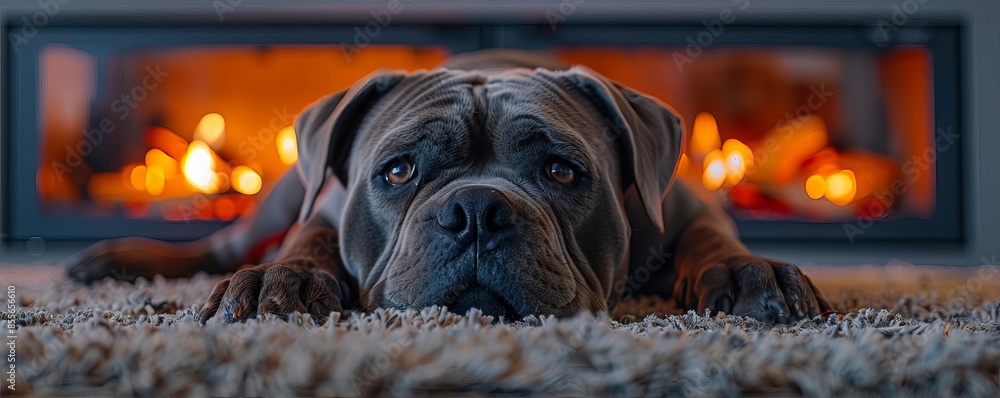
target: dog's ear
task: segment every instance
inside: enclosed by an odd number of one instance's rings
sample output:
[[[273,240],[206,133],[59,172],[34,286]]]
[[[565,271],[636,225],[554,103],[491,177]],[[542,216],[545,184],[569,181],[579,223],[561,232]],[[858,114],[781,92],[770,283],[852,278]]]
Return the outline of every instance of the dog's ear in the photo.
[[[347,90],[324,97],[311,105],[296,118],[294,125],[298,148],[298,162],[296,167],[305,187],[305,196],[300,213],[300,219],[305,219],[311,212],[315,200],[331,172],[346,186],[348,182],[347,163],[350,151],[359,126],[369,108],[380,98],[399,83],[407,74],[399,72],[378,71],[359,81]]]
[[[575,67],[562,74],[585,96],[604,113],[604,126],[610,128],[622,153],[623,189],[634,185],[648,218],[660,232],[664,233],[664,223],[662,211],[662,201],[674,179],[676,167],[680,158],[684,136],[680,119],[672,110],[655,99],[617,84],[584,67]]]

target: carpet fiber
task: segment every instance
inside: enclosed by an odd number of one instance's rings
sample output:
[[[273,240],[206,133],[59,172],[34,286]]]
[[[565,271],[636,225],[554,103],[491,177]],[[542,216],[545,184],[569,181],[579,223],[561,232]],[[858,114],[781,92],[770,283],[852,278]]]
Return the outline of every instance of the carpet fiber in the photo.
[[[1,283],[14,286],[18,303],[16,340],[17,392],[37,395],[242,396],[466,395],[505,394],[552,396],[744,395],[748,394],[830,396],[851,395],[1000,396],[1000,267],[988,266],[953,269],[896,265],[807,269],[840,313],[781,327],[738,317],[678,312],[667,301],[644,298],[622,304],[611,316],[581,315],[570,319],[532,318],[513,324],[495,324],[474,310],[457,316],[437,307],[416,311],[389,310],[333,318],[323,326],[316,325],[306,316],[292,316],[288,322],[271,317],[228,326],[216,317],[202,328],[192,318],[218,277],[201,275],[184,280],[141,280],[134,285],[110,280],[87,288],[68,283],[56,267],[0,265]]]

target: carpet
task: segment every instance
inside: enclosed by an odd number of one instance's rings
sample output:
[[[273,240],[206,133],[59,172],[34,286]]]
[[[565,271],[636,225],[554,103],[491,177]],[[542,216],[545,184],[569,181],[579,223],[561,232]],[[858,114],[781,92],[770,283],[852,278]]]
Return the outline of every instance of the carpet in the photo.
[[[202,328],[193,317],[219,276],[198,275],[184,280],[139,280],[135,285],[108,280],[90,287],[68,283],[56,267],[0,265],[0,284],[14,286],[16,299],[16,391],[9,391],[5,372],[2,392],[44,396],[89,395],[170,396],[320,396],[421,395],[651,396],[674,395],[715,396],[762,395],[851,396],[915,395],[924,396],[1000,396],[1000,266],[953,268],[904,265],[806,268],[840,313],[788,325],[771,325],[736,316],[681,313],[667,301],[644,296],[623,304],[610,315],[583,314],[566,320],[535,316],[515,323],[497,323],[475,310],[457,315],[436,307],[419,310],[382,310],[369,314],[334,315],[325,325],[314,325],[308,316],[291,316],[288,321],[268,317],[230,326],[215,318]]]

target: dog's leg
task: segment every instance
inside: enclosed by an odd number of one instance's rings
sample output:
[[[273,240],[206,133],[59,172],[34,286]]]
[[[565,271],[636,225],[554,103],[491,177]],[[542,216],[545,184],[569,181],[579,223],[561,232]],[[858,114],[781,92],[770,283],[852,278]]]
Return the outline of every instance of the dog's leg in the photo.
[[[257,261],[246,257],[256,247],[272,240],[279,242],[281,238],[296,221],[304,196],[303,183],[293,168],[283,176],[252,216],[242,218],[235,223],[205,238],[196,241],[183,243],[171,243],[145,238],[126,238],[102,241],[92,246],[69,261],[68,276],[76,281],[92,281],[111,276],[130,280],[141,276],[149,278],[158,274],[167,277],[179,277],[190,276],[200,271],[212,273],[222,273],[234,270],[246,261]]]
[[[755,256],[740,242],[734,222],[707,192],[677,181],[667,194],[662,207],[666,228],[663,234],[657,233],[646,221],[636,197],[628,196],[626,203],[632,228],[629,276],[623,285],[626,297],[641,294],[669,295],[675,298],[680,307],[701,312],[707,309],[731,314],[744,315],[771,322],[783,322],[817,315],[831,308],[811,281],[794,264]]]
[[[314,214],[284,245],[280,256],[273,262],[239,270],[232,277],[220,281],[215,287],[198,315],[198,320],[203,324],[221,309],[224,320],[229,323],[243,320],[267,313],[284,317],[293,312],[309,313],[317,323],[323,323],[332,311],[342,311],[344,304],[353,302],[357,295],[353,278],[343,266],[340,257],[337,231],[319,214]]]
[[[831,309],[811,280],[794,265],[783,261],[762,258],[754,255],[739,241],[731,219],[718,206],[710,206],[694,219],[681,235],[677,245],[675,268],[677,276],[673,296],[682,307],[699,311],[720,311],[730,314],[750,316],[763,321],[783,323],[817,315]]]

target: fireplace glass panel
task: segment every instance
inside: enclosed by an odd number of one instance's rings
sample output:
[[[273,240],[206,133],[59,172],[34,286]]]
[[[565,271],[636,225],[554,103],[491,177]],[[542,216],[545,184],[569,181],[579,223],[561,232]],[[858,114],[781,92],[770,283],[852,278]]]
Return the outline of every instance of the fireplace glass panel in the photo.
[[[294,115],[322,96],[345,89],[364,76],[380,68],[415,71],[434,68],[450,56],[454,48],[431,45],[375,44],[346,53],[337,44],[198,44],[85,49],[53,42],[38,49],[38,139],[35,185],[39,208],[50,219],[131,220],[163,222],[227,222],[249,212],[298,158],[293,126]],[[682,45],[550,45],[547,50],[568,63],[585,65],[619,82],[660,99],[682,116],[687,134],[677,176],[719,200],[743,227],[759,222],[795,226],[879,221],[940,219],[940,167],[934,160],[949,143],[951,126],[935,122],[935,54],[929,46],[905,45],[879,48],[794,45],[718,46],[686,60]],[[836,237],[844,234],[825,230],[813,237]],[[776,236],[773,230],[759,236]]]
[[[925,218],[935,215],[935,184],[931,54],[925,47],[912,46],[875,51],[852,49],[773,47],[708,50],[696,58],[685,58],[685,48],[615,48],[583,47],[556,49],[557,55],[570,62],[586,65],[606,76],[659,98],[681,114],[689,134],[679,168],[680,178],[711,191],[737,219],[842,222],[858,219]]]
[[[227,221],[252,210],[259,199],[298,158],[292,123],[296,114],[317,99],[344,89],[378,68],[413,70],[433,68],[445,59],[449,51],[436,47],[372,46],[347,58],[338,46],[269,46],[187,47],[115,53],[100,57],[62,44],[45,47],[40,60],[40,123],[42,136],[36,184],[46,212],[55,216],[82,213],[97,218],[160,219],[170,221],[213,220]]]

